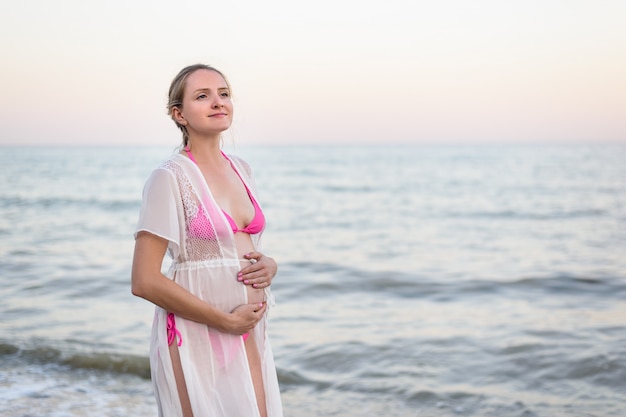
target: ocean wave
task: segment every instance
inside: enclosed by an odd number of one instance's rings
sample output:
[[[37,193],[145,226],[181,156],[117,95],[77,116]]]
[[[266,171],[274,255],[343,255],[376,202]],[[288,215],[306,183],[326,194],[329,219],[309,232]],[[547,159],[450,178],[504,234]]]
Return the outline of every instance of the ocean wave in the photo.
[[[78,370],[91,370],[108,372],[118,374],[124,374],[135,375],[146,379],[150,378],[149,358],[141,356],[107,352],[73,352],[61,349],[57,347],[44,345],[24,347],[9,343],[0,343],[0,357],[2,361],[23,362],[30,364],[49,364],[63,366]]]
[[[524,380],[531,381],[535,384],[546,385],[545,390],[550,390],[550,385],[567,381],[569,385],[587,383],[593,386],[604,386],[619,391],[623,391],[626,380],[626,369],[624,365],[626,357],[626,351],[622,348],[620,343],[611,343],[604,347],[604,352],[598,352],[588,345],[589,341],[579,334],[568,332],[547,331],[543,332],[528,332],[528,336],[534,336],[546,342],[521,343],[510,345],[494,352],[491,361],[493,365],[491,372],[492,376],[500,380]],[[574,355],[564,352],[579,352]]]
[[[543,212],[529,212],[512,210],[490,211],[473,211],[463,212],[451,211],[439,213],[434,217],[453,218],[482,219],[496,219],[529,220],[547,220],[570,219],[590,218],[603,217],[610,214],[608,211],[599,209],[582,209],[578,210],[551,211]]]
[[[123,211],[139,209],[140,203],[140,199],[125,200],[121,199],[107,198],[100,199],[91,197],[87,198],[71,197],[37,197],[9,196],[5,195],[0,197],[0,209],[5,208],[37,208],[46,209],[62,207],[63,208],[72,207],[98,209],[110,211]]]
[[[427,276],[413,273],[404,273],[396,271],[367,271],[329,263],[297,262],[281,266],[286,275],[294,275],[288,286],[281,286],[279,290],[293,297],[319,295],[325,296],[344,293],[369,292],[403,298],[433,298],[440,301],[453,300],[463,297],[500,294],[507,295],[538,293],[565,295],[580,295],[584,297],[597,297],[622,298],[626,297],[626,277],[610,276],[581,276],[561,273],[543,276],[530,276],[509,280],[484,279],[435,280]]]
[[[369,193],[375,190],[371,185],[361,185],[355,184],[343,185],[334,184],[330,185],[326,185],[320,189],[325,192],[336,193],[342,194],[347,192],[362,193]]]
[[[546,337],[540,343],[522,343],[497,350],[490,349],[488,344],[473,344],[471,339],[455,338],[443,339],[427,338],[417,341],[411,338],[395,340],[393,344],[377,345],[375,340],[370,343],[333,343],[301,349],[289,370],[279,370],[280,382],[287,390],[306,386],[316,395],[329,391],[370,395],[376,398],[393,398],[422,407],[449,408],[460,410],[485,409],[493,406],[492,401],[510,405],[500,415],[517,415],[506,411],[537,409],[543,400],[553,400],[562,397],[564,391],[571,393],[593,391],[609,403],[617,401],[623,396],[626,373],[624,362],[625,351],[615,343],[607,347],[604,353],[589,351],[590,346],[580,341],[575,333],[562,336],[552,335],[559,343]],[[573,349],[567,350],[568,344],[580,344],[577,355],[572,356]],[[521,398],[530,400],[529,404],[522,403]],[[443,379],[449,383],[438,384]]]

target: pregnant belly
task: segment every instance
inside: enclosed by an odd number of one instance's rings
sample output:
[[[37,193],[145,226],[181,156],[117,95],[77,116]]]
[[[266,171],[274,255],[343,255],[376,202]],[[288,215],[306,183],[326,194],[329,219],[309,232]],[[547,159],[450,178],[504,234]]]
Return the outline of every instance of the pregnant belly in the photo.
[[[235,241],[239,258],[241,259],[240,264],[242,269],[254,263],[244,259],[244,255],[251,252],[255,251],[255,250],[249,235],[245,233],[240,232],[235,234]],[[265,291],[262,289],[257,289],[251,286],[252,285],[240,284],[245,286],[247,294],[248,303],[259,303],[265,301]]]
[[[264,301],[265,301],[265,294],[264,290],[260,289],[256,289],[248,285],[249,286],[246,286],[247,289],[248,303],[260,303]]]

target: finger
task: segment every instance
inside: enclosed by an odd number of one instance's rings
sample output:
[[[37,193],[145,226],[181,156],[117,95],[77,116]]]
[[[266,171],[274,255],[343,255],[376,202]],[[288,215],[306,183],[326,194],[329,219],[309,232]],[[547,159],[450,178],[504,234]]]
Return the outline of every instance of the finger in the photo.
[[[264,269],[267,273],[267,275],[272,276],[276,275],[277,269],[277,265],[274,259],[270,257],[263,255],[259,259],[255,264],[257,266]]]
[[[264,314],[267,307],[267,303],[265,302],[261,302],[263,303],[259,303],[260,306],[258,310],[255,312],[261,316]]]
[[[264,311],[266,303],[264,302],[259,302],[261,303],[255,303],[250,305],[253,306],[253,311],[254,313],[258,313]]]
[[[269,276],[268,272],[263,268],[245,273],[243,273],[239,276],[243,278],[243,280],[249,280],[247,281],[262,279],[267,279]]]
[[[252,286],[255,288],[262,288],[271,284],[271,280],[268,276],[264,276],[254,279],[244,279],[243,284]]]
[[[268,279],[268,275],[262,271],[256,271],[251,273],[245,274],[239,274],[237,278],[238,281],[243,283],[247,285],[250,285],[254,283],[259,283],[264,281]]]
[[[249,286],[261,284],[268,281],[267,280],[267,279],[262,277],[259,277],[252,279],[245,278],[240,282],[245,285],[251,285]]]
[[[251,252],[244,255],[244,258],[250,261],[252,263],[242,268],[239,272],[238,276],[244,275],[248,273],[256,271],[264,268],[264,264],[260,261],[263,255],[257,252]]]
[[[258,265],[260,264],[256,263],[247,266],[241,269],[238,274],[238,277],[260,271],[264,269],[263,265]]]
[[[250,260],[254,260],[258,262],[263,256],[263,254],[259,252],[255,251],[253,251],[244,255],[244,258]]]

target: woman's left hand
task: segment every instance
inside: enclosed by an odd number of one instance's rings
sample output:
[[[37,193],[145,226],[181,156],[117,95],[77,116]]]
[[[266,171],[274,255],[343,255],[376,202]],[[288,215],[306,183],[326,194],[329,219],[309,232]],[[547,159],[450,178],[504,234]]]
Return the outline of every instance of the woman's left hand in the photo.
[[[243,256],[244,258],[252,261],[251,265],[247,266],[240,271],[237,278],[239,281],[246,285],[250,285],[255,288],[262,289],[270,286],[273,279],[277,271],[277,265],[273,258],[266,256],[259,252],[251,252]]]

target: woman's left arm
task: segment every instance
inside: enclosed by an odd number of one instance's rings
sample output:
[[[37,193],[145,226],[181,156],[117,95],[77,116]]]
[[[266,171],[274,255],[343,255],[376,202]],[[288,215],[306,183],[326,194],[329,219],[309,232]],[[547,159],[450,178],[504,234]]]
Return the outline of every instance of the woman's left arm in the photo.
[[[238,275],[238,280],[246,285],[251,285],[252,287],[262,289],[270,286],[273,279],[277,271],[277,264],[273,258],[266,256],[259,252],[254,251],[244,255],[244,258],[250,260],[252,263],[241,270]]]

